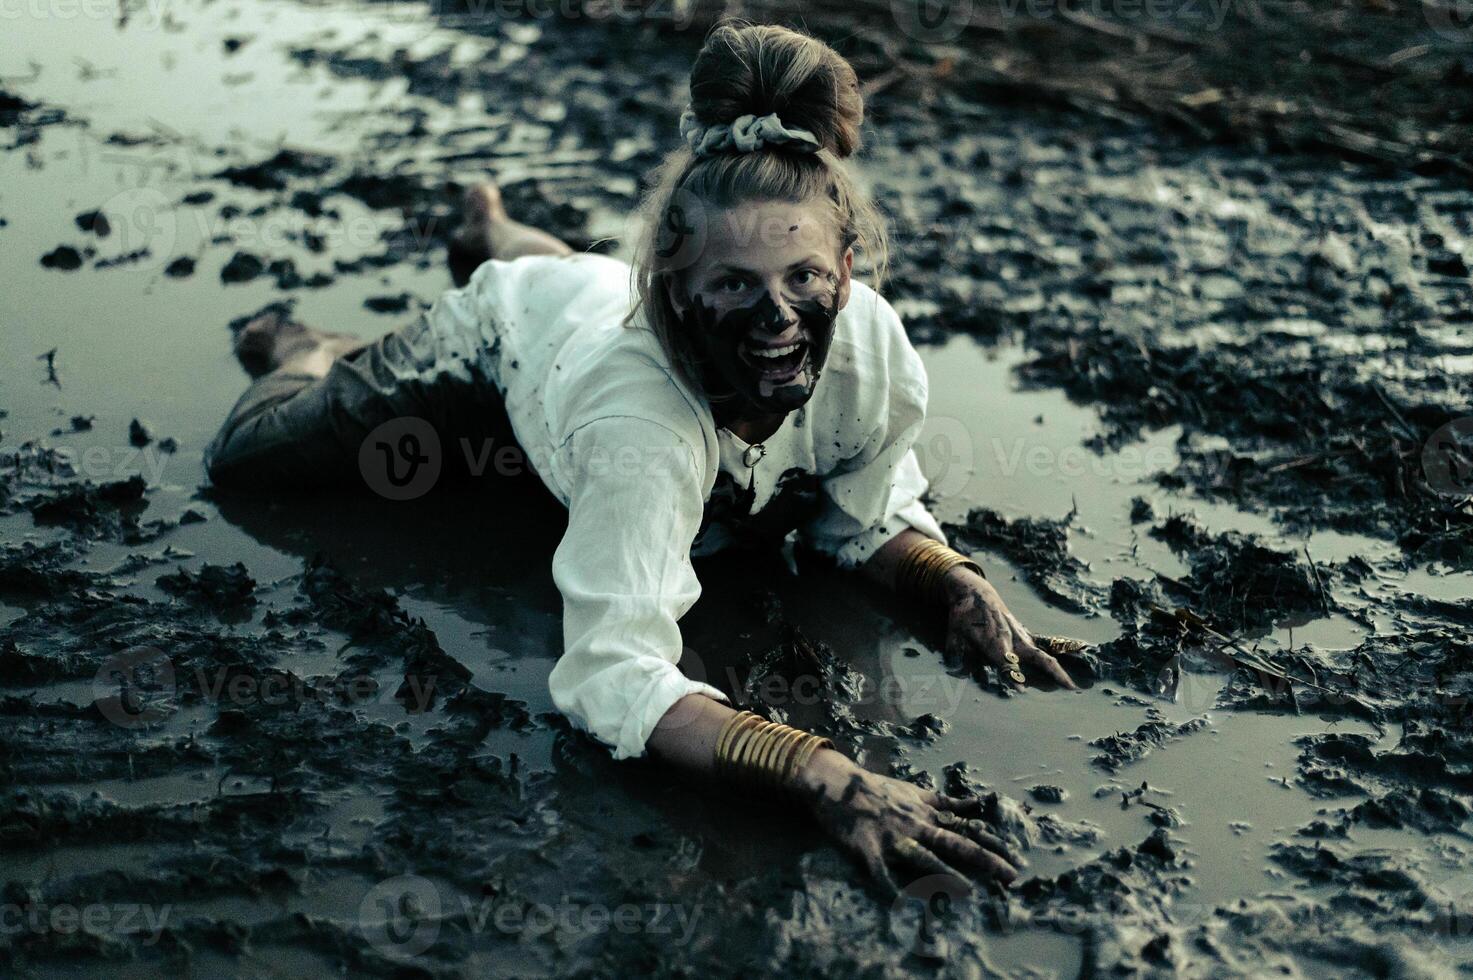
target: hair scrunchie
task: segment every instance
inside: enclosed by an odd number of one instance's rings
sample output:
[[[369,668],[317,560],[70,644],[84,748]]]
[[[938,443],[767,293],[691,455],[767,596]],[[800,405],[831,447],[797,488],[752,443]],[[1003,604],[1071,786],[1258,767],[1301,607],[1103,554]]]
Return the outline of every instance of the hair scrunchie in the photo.
[[[698,159],[725,151],[752,152],[764,146],[783,146],[802,152],[816,152],[823,147],[813,132],[803,129],[786,127],[775,113],[759,117],[751,114],[740,116],[729,124],[704,125],[696,117],[692,109],[687,108],[680,118],[680,133]]]

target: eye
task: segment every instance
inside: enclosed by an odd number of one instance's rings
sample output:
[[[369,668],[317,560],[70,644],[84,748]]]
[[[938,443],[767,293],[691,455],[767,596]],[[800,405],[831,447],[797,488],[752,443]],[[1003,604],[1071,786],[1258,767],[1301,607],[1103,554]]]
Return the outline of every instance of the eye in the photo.
[[[817,281],[820,277],[818,270],[810,268],[805,268],[794,273],[792,277],[793,284],[801,287],[810,285]]]
[[[738,276],[727,276],[720,279],[715,283],[715,287],[718,292],[731,293],[735,293],[740,291],[745,288],[747,284],[745,280]]]

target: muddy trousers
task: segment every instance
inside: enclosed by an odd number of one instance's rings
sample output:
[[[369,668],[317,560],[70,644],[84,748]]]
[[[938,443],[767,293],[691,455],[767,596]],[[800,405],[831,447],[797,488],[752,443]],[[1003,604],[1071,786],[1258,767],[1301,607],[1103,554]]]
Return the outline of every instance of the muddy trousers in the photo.
[[[235,405],[205,453],[205,465],[212,482],[220,488],[312,489],[358,485],[392,497],[400,494],[407,476],[423,464],[439,476],[484,472],[476,463],[498,448],[516,445],[488,354],[480,343],[444,335],[424,317],[336,360],[324,377],[274,371],[255,380]]]

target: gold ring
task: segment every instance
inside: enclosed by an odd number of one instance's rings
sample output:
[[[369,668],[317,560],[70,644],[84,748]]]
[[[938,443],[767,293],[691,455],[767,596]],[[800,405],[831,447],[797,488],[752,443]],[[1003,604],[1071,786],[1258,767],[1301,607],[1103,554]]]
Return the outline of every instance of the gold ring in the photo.
[[[922,849],[920,843],[913,838],[908,837],[901,837],[896,843],[896,850],[899,855],[908,857],[914,855]]]

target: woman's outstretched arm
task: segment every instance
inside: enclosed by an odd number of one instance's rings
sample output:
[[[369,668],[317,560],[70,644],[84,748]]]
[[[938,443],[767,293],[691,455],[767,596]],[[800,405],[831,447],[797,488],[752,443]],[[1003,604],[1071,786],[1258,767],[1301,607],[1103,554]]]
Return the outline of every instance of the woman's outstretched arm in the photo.
[[[929,389],[924,367],[893,307],[873,291],[857,290],[850,305],[854,333],[862,338],[863,358],[856,358],[849,380],[850,403],[842,418],[866,420],[855,441],[857,448],[823,481],[820,514],[802,530],[808,543],[846,568],[858,568],[890,590],[900,584],[911,600],[948,617],[947,653],[962,662],[988,664],[996,669],[1002,682],[1021,688],[1029,672],[1070,688],[1076,686],[1056,659],[1040,647],[1007,608],[999,594],[979,572],[960,565],[941,575],[918,577],[927,585],[922,595],[904,587],[918,578],[903,573],[912,549],[932,540],[943,549],[944,532],[922,500],[929,486],[914,448],[924,426]]]
[[[686,676],[676,666],[684,657],[678,620],[701,593],[688,554],[702,517],[704,460],[693,451],[693,442],[663,424],[626,416],[610,416],[579,427],[551,461],[553,475],[569,492],[569,525],[553,561],[553,574],[564,601],[564,652],[548,680],[554,704],[574,721],[613,748],[617,759],[651,753],[660,761],[699,780],[710,792],[771,797],[774,815],[792,817],[810,814],[884,886],[931,874],[1010,881],[1017,873],[1005,846],[980,823],[983,802],[952,800],[905,782],[866,772],[842,755],[798,731],[731,710],[720,691]],[[632,451],[638,466],[618,465]]]
[[[868,772],[834,749],[821,747],[790,779],[789,796],[847,851],[862,863],[879,886],[895,894],[903,881],[938,873],[960,880],[995,880],[1005,884],[1016,878],[1021,861],[981,820],[983,801],[950,798],[903,781]],[[731,707],[699,694],[690,694],[671,706],[647,741],[647,750],[660,761],[713,782],[714,791],[749,794],[751,790],[740,769],[717,776],[716,752],[723,729],[739,716]],[[784,802],[774,794],[773,804]]]
[[[864,575],[905,599],[945,612],[948,618],[947,652],[962,662],[984,662],[996,668],[1000,681],[1022,689],[1030,672],[1073,690],[1077,686],[1055,657],[1039,648],[1031,634],[1016,619],[991,583],[968,564],[954,564],[925,592],[906,587],[919,577],[908,574],[918,549],[933,540],[912,528],[901,531],[872,555],[862,567]]]

